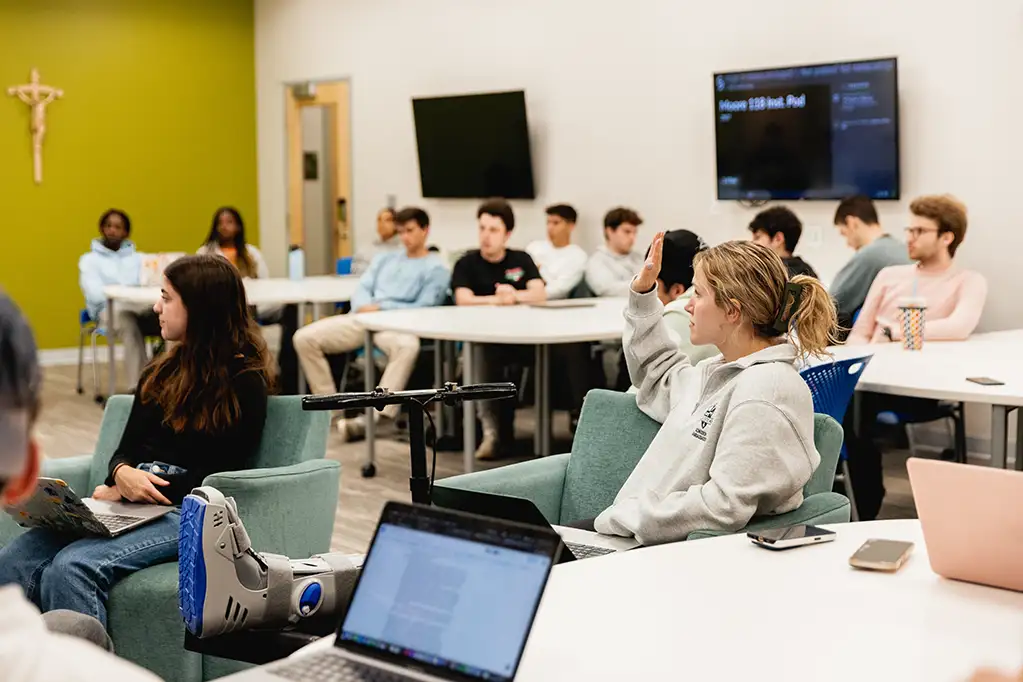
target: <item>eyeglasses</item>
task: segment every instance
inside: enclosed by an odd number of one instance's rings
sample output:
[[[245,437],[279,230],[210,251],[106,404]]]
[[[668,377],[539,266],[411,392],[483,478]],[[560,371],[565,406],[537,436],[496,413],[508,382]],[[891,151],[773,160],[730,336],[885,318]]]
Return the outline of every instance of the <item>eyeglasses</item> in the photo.
[[[915,239],[920,237],[922,234],[932,232],[939,232],[938,228],[907,227],[905,227],[904,230],[907,235]]]

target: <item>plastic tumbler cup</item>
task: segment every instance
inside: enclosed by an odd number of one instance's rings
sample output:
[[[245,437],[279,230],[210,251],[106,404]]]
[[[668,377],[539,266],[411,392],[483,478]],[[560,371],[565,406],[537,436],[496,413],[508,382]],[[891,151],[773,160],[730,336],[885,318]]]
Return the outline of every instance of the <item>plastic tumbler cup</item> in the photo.
[[[352,257],[342,257],[337,260],[337,266],[336,271],[338,275],[348,275],[352,274],[353,265],[353,261]]]
[[[905,298],[900,301],[898,306],[902,326],[903,338],[903,349],[908,350],[922,350],[924,338],[926,302],[922,299],[914,298]]]

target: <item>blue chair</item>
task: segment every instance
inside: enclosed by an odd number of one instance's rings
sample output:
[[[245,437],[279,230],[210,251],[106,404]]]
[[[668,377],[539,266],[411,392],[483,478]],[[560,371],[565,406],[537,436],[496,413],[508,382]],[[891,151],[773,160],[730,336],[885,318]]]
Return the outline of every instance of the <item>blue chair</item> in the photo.
[[[799,372],[810,389],[815,413],[827,414],[842,424],[850,401],[860,377],[872,356],[869,355],[837,361],[827,362],[805,368]],[[858,513],[849,471],[847,450],[843,443],[840,454],[840,463],[842,471],[840,477],[851,505],[851,518],[854,522],[859,520]]]
[[[98,338],[107,336],[105,328],[99,326],[99,322],[91,318],[88,309],[82,309],[79,315],[80,337],[77,378],[77,393],[80,395],[84,393],[83,381],[84,351],[87,337],[90,341],[92,350],[92,366],[94,398],[97,403],[102,404],[105,398],[100,392],[98,373]]]

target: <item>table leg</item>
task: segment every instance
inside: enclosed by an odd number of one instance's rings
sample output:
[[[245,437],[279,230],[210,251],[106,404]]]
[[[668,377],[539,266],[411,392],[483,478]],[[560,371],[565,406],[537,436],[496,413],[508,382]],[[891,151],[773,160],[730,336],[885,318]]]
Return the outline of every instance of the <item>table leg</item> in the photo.
[[[538,456],[542,456],[543,444],[542,424],[543,420],[543,384],[541,378],[543,374],[543,366],[544,362],[542,345],[535,345],[534,384],[534,413],[535,417],[534,440],[534,453]]]
[[[364,351],[365,366],[364,377],[365,382],[364,386],[366,393],[375,390],[375,364],[373,354],[373,333],[368,330],[365,332]],[[368,407],[365,414],[366,424],[366,434],[367,460],[363,471],[372,470],[375,466],[375,408]]]
[[[473,472],[476,445],[475,440],[475,401],[463,401],[463,461],[465,473]],[[471,385],[474,381],[474,368],[473,355],[475,349],[473,343],[463,342],[463,385]]]
[[[440,388],[445,381],[443,363],[445,342],[440,340],[434,340],[434,356],[433,360],[434,368],[434,388]],[[445,423],[444,416],[443,402],[436,409],[435,431],[434,436],[435,441],[443,436]]]
[[[1016,438],[1014,451],[1015,461],[1015,470],[1019,471],[1023,471],[1023,408],[1016,408],[1016,415],[1017,421]]]
[[[1007,442],[1007,407],[999,405],[992,405],[992,411],[991,434],[991,466],[995,468],[1001,469],[1005,468],[1006,462]]]
[[[541,384],[541,394],[542,398],[540,416],[541,445],[539,453],[542,458],[550,455],[551,443],[551,425],[552,413],[550,401],[550,388],[549,383],[550,373],[549,352],[550,346],[544,344],[538,348],[542,359],[542,370],[537,374]]]
[[[116,391],[116,336],[114,330],[114,326],[116,317],[115,312],[115,302],[113,298],[108,298],[107,303],[107,322],[106,337],[108,348],[109,378],[108,398],[114,395]]]

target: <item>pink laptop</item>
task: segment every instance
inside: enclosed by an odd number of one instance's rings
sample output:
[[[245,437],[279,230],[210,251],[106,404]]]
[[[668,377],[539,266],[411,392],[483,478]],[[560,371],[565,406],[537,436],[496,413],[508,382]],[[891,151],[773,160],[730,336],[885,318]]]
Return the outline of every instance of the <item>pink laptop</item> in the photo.
[[[907,468],[932,570],[947,578],[1023,592],[1023,473],[992,468],[915,458],[907,460]]]

